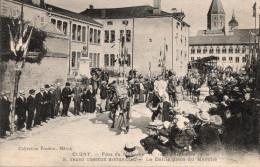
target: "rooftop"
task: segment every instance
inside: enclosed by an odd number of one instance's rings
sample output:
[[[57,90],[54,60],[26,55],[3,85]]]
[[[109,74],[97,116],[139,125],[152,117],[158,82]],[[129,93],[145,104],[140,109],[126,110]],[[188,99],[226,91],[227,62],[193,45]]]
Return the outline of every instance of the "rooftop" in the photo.
[[[80,13],[87,16],[88,16],[92,18],[101,19],[115,19],[132,18],[136,18],[155,17],[172,17],[172,16],[178,20],[189,26],[186,22],[182,21],[184,14],[183,12],[172,13],[164,12],[166,11],[161,11],[159,15],[157,15],[153,14],[153,7],[148,5],[144,5],[142,6],[137,6],[118,8],[107,8],[91,9],[87,9],[84,11]]]
[[[234,35],[215,36],[194,36],[189,38],[190,43],[191,47],[193,45],[225,45],[232,44],[244,44],[253,43],[256,36],[253,35],[249,35],[250,33],[251,32],[255,34],[258,34],[258,28],[257,30],[253,29],[235,29],[234,31]],[[250,36],[250,38],[248,37]]]
[[[225,14],[225,12],[221,2],[221,0],[212,0],[212,2],[210,8],[208,12],[208,14]]]

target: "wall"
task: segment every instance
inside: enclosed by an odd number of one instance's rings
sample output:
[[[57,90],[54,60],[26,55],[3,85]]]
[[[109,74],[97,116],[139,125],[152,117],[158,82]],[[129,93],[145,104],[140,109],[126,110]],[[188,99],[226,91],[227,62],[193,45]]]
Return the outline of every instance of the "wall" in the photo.
[[[31,64],[27,63],[24,68],[21,77],[19,84],[19,90],[25,90],[27,95],[30,89],[34,89],[38,92],[40,87],[45,85],[43,84],[50,84],[57,81],[60,82],[64,85],[67,79],[67,58],[63,58],[45,57],[42,61],[40,65],[36,64]],[[11,91],[13,94],[14,84],[14,64],[15,63],[11,62],[6,63],[0,62],[0,92],[7,90]]]

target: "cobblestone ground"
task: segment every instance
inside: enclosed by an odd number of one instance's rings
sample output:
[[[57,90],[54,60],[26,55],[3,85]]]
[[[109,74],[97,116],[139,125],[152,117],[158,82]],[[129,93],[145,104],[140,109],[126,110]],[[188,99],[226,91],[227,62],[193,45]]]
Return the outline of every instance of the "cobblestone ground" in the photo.
[[[86,165],[95,166],[107,166],[108,163],[119,166],[134,166],[138,165],[142,162],[147,164],[152,161],[148,166],[169,165],[177,165],[182,166],[189,162],[187,157],[184,157],[170,161],[163,159],[157,161],[149,156],[143,156],[142,159],[135,162],[128,162],[112,158],[124,158],[123,153],[123,149],[126,143],[131,142],[141,150],[140,139],[145,138],[146,136],[146,129],[151,117],[151,113],[145,106],[145,104],[139,104],[132,107],[132,118],[130,124],[130,132],[127,134],[122,133],[118,135],[115,130],[110,128],[112,122],[109,120],[107,112],[100,114],[101,113],[88,114],[80,116],[73,116],[64,118],[59,117],[50,121],[42,127],[36,128],[29,132],[18,133],[0,141],[0,165],[9,166],[39,166],[82,166]],[[230,159],[224,155],[220,155],[217,160],[211,159],[200,161],[195,158],[195,162],[192,162],[195,166],[203,162],[205,166],[212,165],[216,163],[220,165],[230,164],[239,162],[239,159]],[[184,101],[180,102],[179,107],[183,107],[191,112],[196,112],[199,107],[186,97]],[[208,88],[204,85],[202,88],[201,99],[204,99],[208,92]],[[247,156],[252,160],[252,155]],[[247,159],[245,155],[243,159]],[[100,159],[93,159],[95,158],[102,158]]]

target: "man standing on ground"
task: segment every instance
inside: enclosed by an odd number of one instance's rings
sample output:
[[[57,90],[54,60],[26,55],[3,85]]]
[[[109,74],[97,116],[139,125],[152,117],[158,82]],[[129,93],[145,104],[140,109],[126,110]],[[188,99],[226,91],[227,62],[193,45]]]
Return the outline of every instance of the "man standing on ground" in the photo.
[[[61,87],[60,89],[61,84],[60,83],[57,83],[56,87],[57,86],[54,92],[55,107],[55,116],[62,115],[60,114],[60,110],[61,96]]]
[[[10,92],[9,91],[5,91],[3,94],[3,96],[0,100],[0,138],[4,138],[6,135],[6,131],[10,131],[10,123],[9,118],[11,110],[10,108],[11,104],[11,102],[9,100],[10,96]]]
[[[25,126],[24,124],[26,120],[26,104],[25,91],[21,91],[19,92],[20,96],[16,99],[16,103],[15,110],[18,118],[17,123],[17,130],[20,131],[25,132],[22,130]]]
[[[74,99],[73,97],[74,103],[74,115],[81,115],[79,114],[80,110],[81,98],[82,90],[79,86],[79,82],[76,82],[76,87],[74,87],[72,91],[74,95]]]
[[[35,100],[36,104],[36,113],[34,121],[34,126],[42,126],[41,123],[43,115],[45,111],[43,110],[45,109],[44,94],[45,88],[41,87],[43,88],[40,88],[40,92],[36,94]]]
[[[69,84],[67,81],[66,86],[67,87],[63,88],[62,93],[62,102],[63,106],[62,115],[64,118],[65,116],[69,117],[68,114],[69,107],[71,100],[72,95],[73,97],[72,92],[70,88],[70,82]]]
[[[32,123],[34,118],[34,114],[36,107],[35,94],[35,90],[33,89],[32,88],[29,92],[29,96],[27,98],[27,106],[28,116],[26,124],[26,128],[27,130],[31,130],[32,126]]]

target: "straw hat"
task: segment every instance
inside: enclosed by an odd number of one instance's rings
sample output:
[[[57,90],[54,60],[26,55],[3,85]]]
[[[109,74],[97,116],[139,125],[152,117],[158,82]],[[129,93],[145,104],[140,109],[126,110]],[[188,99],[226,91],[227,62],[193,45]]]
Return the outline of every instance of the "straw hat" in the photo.
[[[139,152],[133,144],[134,143],[127,143],[124,148],[125,154],[125,155],[127,158],[134,157],[137,155],[138,155]]]

